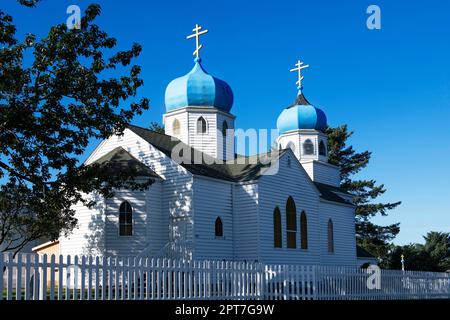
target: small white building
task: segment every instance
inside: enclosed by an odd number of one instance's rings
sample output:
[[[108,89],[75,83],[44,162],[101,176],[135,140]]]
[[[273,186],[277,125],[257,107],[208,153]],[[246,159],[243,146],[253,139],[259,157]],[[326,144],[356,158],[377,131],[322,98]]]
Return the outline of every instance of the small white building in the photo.
[[[235,154],[234,122],[235,116],[230,112],[233,102],[233,93],[226,83],[208,74],[197,57],[193,69],[186,75],[171,81],[165,92],[166,112],[163,117],[165,134],[156,133],[144,128],[130,125],[121,136],[112,136],[100,143],[84,164],[109,161],[122,166],[134,166],[146,177],[152,179],[152,185],[145,191],[118,190],[112,199],[97,199],[97,207],[90,209],[81,205],[75,207],[78,226],[70,236],[59,238],[59,250],[61,254],[74,254],[115,255],[257,261],[271,263],[330,265],[356,265],[355,214],[350,195],[340,188],[339,168],[328,163],[326,127],[327,123],[325,113],[308,102],[300,89],[294,104],[283,110],[277,122],[280,135],[277,141],[279,149],[265,155],[239,156]]]

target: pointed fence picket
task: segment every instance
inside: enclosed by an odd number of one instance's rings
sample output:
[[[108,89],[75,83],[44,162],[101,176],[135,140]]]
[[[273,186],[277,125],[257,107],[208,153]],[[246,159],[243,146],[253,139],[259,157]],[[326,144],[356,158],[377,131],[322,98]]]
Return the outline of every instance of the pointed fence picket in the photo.
[[[51,256],[30,254],[7,254],[0,254],[0,294],[0,300],[90,300],[94,299],[115,300],[220,299],[316,300],[359,299],[427,299],[450,298],[450,274],[442,273],[384,270],[380,271],[380,288],[370,289],[368,283],[370,274],[364,269],[346,267],[298,265],[277,265],[231,261],[199,261],[136,257]]]

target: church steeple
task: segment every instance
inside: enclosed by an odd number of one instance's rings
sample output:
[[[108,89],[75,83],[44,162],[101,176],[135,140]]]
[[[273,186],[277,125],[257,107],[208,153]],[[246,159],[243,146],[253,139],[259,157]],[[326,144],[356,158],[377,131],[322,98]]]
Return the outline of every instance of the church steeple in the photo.
[[[164,117],[165,130],[167,134],[174,136],[195,148],[219,159],[230,159],[234,157],[234,117],[230,112],[234,99],[232,89],[226,82],[211,75],[205,70],[201,63],[200,52],[204,45],[200,43],[200,36],[206,34],[209,30],[203,30],[197,23],[192,34],[186,37],[189,39],[196,38],[196,48],[194,52],[194,66],[190,72],[183,76],[172,80],[166,88],[165,97],[166,113]]]
[[[308,101],[304,95],[302,82],[304,78],[301,71],[309,66],[298,60],[294,68],[289,71],[293,72],[297,72],[298,78],[296,83],[297,87],[297,95],[293,105],[289,106],[283,110],[277,120],[277,127],[280,135],[277,140],[279,148],[283,149],[287,148],[291,148],[310,176],[315,181],[322,178],[317,177],[318,168],[326,168],[332,177],[333,175],[332,184],[339,185],[339,170],[335,167],[328,164],[328,149],[327,151],[328,140],[325,131],[327,127],[327,118],[325,114],[321,109],[314,106]],[[329,181],[324,182],[329,184]]]

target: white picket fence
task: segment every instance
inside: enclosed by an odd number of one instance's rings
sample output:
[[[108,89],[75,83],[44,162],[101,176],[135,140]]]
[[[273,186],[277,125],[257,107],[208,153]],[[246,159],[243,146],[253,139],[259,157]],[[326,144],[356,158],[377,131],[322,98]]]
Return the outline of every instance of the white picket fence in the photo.
[[[371,275],[366,270],[357,268],[290,265],[268,265],[260,263],[254,263],[223,261],[201,261],[137,258],[76,256],[54,256],[27,254],[18,254],[15,258],[10,254],[0,254],[0,269],[4,275],[0,279],[0,299],[13,300],[84,300],[177,299],[264,299],[272,300],[349,299],[450,299],[450,275],[446,273],[416,272],[389,270],[381,270],[380,288],[370,289],[367,283]]]

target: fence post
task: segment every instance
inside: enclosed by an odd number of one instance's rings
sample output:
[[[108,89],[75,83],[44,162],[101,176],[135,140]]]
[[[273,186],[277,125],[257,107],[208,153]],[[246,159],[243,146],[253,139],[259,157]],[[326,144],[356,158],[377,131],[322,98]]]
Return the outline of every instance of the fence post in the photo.
[[[3,292],[4,284],[3,280],[5,271],[6,271],[6,267],[4,265],[4,254],[2,253],[0,253],[0,288],[0,300],[3,300]]]

